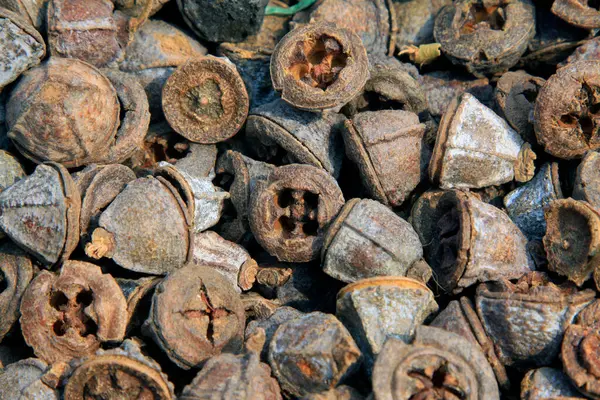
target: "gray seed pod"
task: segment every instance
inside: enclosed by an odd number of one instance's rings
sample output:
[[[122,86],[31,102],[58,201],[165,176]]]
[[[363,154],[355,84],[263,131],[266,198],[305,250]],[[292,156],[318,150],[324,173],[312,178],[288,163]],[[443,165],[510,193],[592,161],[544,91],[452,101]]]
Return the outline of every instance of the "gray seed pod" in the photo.
[[[8,152],[4,150],[0,150],[0,192],[12,185],[16,182],[22,178],[26,176],[26,174],[22,166],[18,160],[13,155]]]
[[[35,358],[30,358],[10,364],[4,369],[0,368],[0,398],[5,399],[24,399],[47,400],[59,400],[60,398],[58,390],[47,386],[42,380],[49,367],[46,363],[39,359]]]
[[[45,26],[47,4],[49,0],[0,0],[0,6],[5,8],[18,14],[39,31],[44,31]]]
[[[564,374],[561,370],[547,367],[530,370],[524,377],[521,383],[521,400],[552,400],[556,399],[567,400],[581,400],[585,399],[570,382],[568,376]]]
[[[260,331],[264,331],[264,342],[260,350],[261,356],[262,359],[266,360],[268,356],[269,346],[270,342],[278,327],[285,322],[301,317],[304,313],[294,308],[286,306],[282,306],[277,308],[275,312],[267,318],[259,320],[254,320],[248,323],[245,333],[245,338],[246,342],[256,335],[261,335]]]
[[[573,198],[579,200],[583,200],[589,203],[596,208],[600,209],[600,179],[598,179],[598,172],[600,169],[600,153],[596,152],[589,152],[582,160],[578,167],[573,190]]]

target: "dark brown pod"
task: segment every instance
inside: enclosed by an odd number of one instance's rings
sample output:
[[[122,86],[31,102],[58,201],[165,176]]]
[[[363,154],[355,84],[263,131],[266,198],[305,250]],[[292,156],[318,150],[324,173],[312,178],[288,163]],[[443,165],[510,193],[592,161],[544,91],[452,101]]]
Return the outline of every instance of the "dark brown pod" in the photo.
[[[600,12],[594,2],[590,2],[577,0],[555,0],[552,5],[551,12],[570,24],[577,27],[587,29],[595,29],[600,28]]]
[[[19,308],[22,296],[33,277],[34,268],[29,257],[18,248],[10,243],[5,243],[0,248],[0,314],[2,317],[0,320],[0,342],[11,329],[20,316]]]
[[[545,210],[545,216],[547,228],[543,241],[547,256],[549,270],[563,276],[580,286],[591,277],[594,270],[600,267],[600,217],[600,213],[586,202],[578,201],[571,199],[559,199],[552,202]]]
[[[241,299],[246,313],[246,317],[250,320],[262,319],[267,318],[279,309],[281,305],[278,300],[267,299],[256,292],[249,292],[241,295]],[[258,351],[247,342],[245,344],[247,350],[254,351]],[[262,344],[262,338],[258,341]],[[258,347],[263,346],[259,343]]]
[[[61,164],[48,163],[38,166],[32,175],[22,179],[0,193],[0,227],[8,237],[43,263],[47,265],[55,264],[68,258],[77,245],[79,238],[79,219],[81,203],[81,198],[76,186],[68,172]]]
[[[600,209],[600,179],[598,179],[598,172],[600,169],[600,154],[594,151],[587,154],[578,166],[572,194],[574,199],[586,201],[595,208]]]
[[[50,363],[61,361],[67,362],[72,359],[93,354],[103,342],[117,342],[123,340],[127,324],[127,308],[126,301],[117,283],[111,275],[102,273],[101,269],[93,264],[77,261],[65,261],[58,275],[43,270],[31,283],[25,292],[21,304],[21,327],[25,340],[37,356]]]
[[[248,95],[243,81],[233,64],[228,59],[208,56],[192,60],[181,66],[169,77],[163,88],[162,97],[162,104],[166,119],[173,128],[181,135],[194,142],[207,144],[220,142],[230,138],[238,132],[244,123],[248,113],[249,103]]]
[[[600,102],[600,61],[583,61],[570,64],[560,69],[548,79],[538,95],[534,112],[534,123],[535,131],[539,144],[550,154],[563,159],[574,159],[583,157],[588,151],[600,148],[600,140],[599,125],[600,113],[598,109]]]
[[[575,387],[588,398],[595,399],[600,399],[600,326],[589,326],[574,324],[567,328],[562,344],[561,355],[561,360],[563,365],[563,369]]]
[[[5,399],[24,399],[47,400],[60,400],[59,391],[55,388],[50,387],[43,382],[46,375],[49,371],[50,367],[46,363],[39,359],[35,358],[28,358],[12,363],[4,368],[0,367],[0,398]]]
[[[344,105],[360,93],[369,76],[367,54],[359,37],[354,33],[331,24],[322,22],[301,27],[287,34],[277,45],[271,58],[270,72],[274,89],[281,92],[282,99],[297,108],[312,111],[333,108]]]
[[[163,350],[172,362],[181,368],[186,369],[198,367],[209,358],[222,352],[238,352],[242,349],[245,321],[245,315],[243,305],[238,294],[231,283],[219,273],[204,266],[191,264],[169,274],[159,285],[154,294],[149,318],[145,325],[145,330]]]
[[[318,258],[322,246],[324,230],[333,219],[344,204],[343,194],[333,177],[321,169],[308,165],[293,164],[276,168],[272,174],[255,188],[251,199],[249,219],[251,229],[258,242],[271,254],[281,261],[294,262],[305,262]]]

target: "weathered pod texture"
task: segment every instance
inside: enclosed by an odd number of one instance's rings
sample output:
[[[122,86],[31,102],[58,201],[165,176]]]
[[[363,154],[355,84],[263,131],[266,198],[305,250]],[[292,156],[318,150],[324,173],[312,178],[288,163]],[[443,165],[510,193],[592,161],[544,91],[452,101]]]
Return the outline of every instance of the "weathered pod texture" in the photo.
[[[512,181],[525,182],[533,178],[535,169],[534,162],[536,156],[529,145],[509,126],[507,122],[481,103],[471,94],[465,93],[453,99],[441,121],[435,146],[429,166],[429,176],[431,181],[444,189],[457,188],[483,188],[489,186],[498,185]]]
[[[184,388],[182,393],[177,400],[226,400],[230,399],[249,400],[282,400],[279,384],[271,375],[271,369],[268,365],[261,362],[258,355],[251,353],[241,355],[223,354],[210,358],[190,384]]]
[[[7,117],[8,135],[22,154],[36,162],[50,161],[59,162],[69,168],[94,163],[120,163],[130,156],[142,143],[149,124],[149,117],[147,99],[142,88],[137,82],[114,71],[105,71],[106,76],[92,66],[79,60],[51,57],[47,62],[26,72],[12,91],[7,103]],[[124,115],[120,121],[120,113]]]
[[[367,111],[356,114],[352,120],[346,121],[343,135],[347,155],[358,167],[362,180],[370,195],[377,200],[389,206],[398,206],[402,204],[422,180],[427,177],[427,167],[431,153],[424,140],[426,126],[420,122],[417,114],[411,112],[399,110],[383,110],[379,111]]]
[[[241,128],[247,117],[249,105],[249,98],[243,80],[239,75],[234,64],[225,58],[208,56],[191,60],[178,68],[167,80],[162,92],[162,106],[166,119],[172,128],[190,141],[207,144],[221,142],[235,135]]]
[[[448,5],[452,4],[452,0],[424,0],[420,1],[392,1],[390,7],[394,9],[392,15],[395,20],[395,33],[395,43],[398,49],[402,50],[407,45],[413,45],[417,46],[434,42],[434,28],[435,18],[441,8]]]
[[[349,332],[335,316],[318,312],[314,312],[283,323],[277,330],[271,341],[269,351],[269,362],[282,390],[291,396],[299,397],[333,388],[341,381],[351,375],[360,364],[361,358],[361,353]]]
[[[20,323],[25,340],[37,356],[48,363],[67,362],[72,359],[93,354],[105,342],[118,342],[123,340],[127,324],[127,306],[125,298],[114,278],[109,274],[103,274],[100,268],[92,264],[78,261],[65,261],[58,275],[48,271],[43,271],[35,277],[25,292],[20,306],[21,316]]]
[[[151,299],[155,288],[162,279],[162,277],[150,276],[137,279],[115,278],[127,301],[128,323],[125,335],[129,337],[131,332],[135,329],[139,329],[145,321],[148,308],[151,303]]]
[[[8,152],[4,150],[0,150],[0,192],[7,188],[26,176],[26,174],[21,164],[15,156]]]
[[[242,349],[245,321],[245,313],[239,295],[228,280],[208,266],[190,264],[170,274],[158,286],[153,297],[149,318],[144,326],[146,331],[177,366],[184,369],[196,368],[209,358],[222,352],[237,353]]]
[[[338,294],[336,309],[336,315],[352,335],[362,352],[367,369],[371,371],[376,358],[381,352],[385,342],[390,338],[395,338],[410,343],[417,327],[424,323],[429,316],[438,310],[438,306],[434,298],[433,292],[424,284],[413,279],[396,277],[378,277],[358,281],[343,288]]]
[[[11,243],[5,243],[0,248],[0,314],[2,317],[0,320],[0,342],[10,331],[14,324],[18,319],[20,315],[19,308],[22,297],[33,276],[34,270],[32,263],[28,256]]]
[[[600,61],[580,61],[568,65],[560,69],[548,79],[538,95],[534,111],[535,131],[539,143],[551,155],[564,159],[575,159],[583,157],[588,151],[600,148],[600,113],[599,109],[600,101]]]
[[[51,388],[43,382],[44,376],[50,368],[46,363],[41,360],[34,358],[28,358],[12,363],[4,368],[0,368],[0,398],[5,399],[15,399],[56,400],[60,400],[59,391],[55,388]]]
[[[185,203],[181,192],[167,180],[160,177],[149,177],[139,178],[127,184],[102,213],[98,220],[99,227],[92,232],[91,241],[85,247],[85,251],[88,256],[97,259],[104,257],[110,258],[122,267],[133,271],[160,275],[179,268],[191,258],[192,234],[191,230],[193,210],[190,210],[190,203]]]
[[[140,399],[157,400],[175,400],[173,384],[169,382],[167,376],[162,373],[158,363],[142,354],[139,344],[133,340],[126,340],[121,347],[107,351],[99,350],[96,354],[81,360],[77,360],[71,363],[74,369],[67,381],[64,391],[64,400],[79,400],[96,399],[119,400],[136,400]]]
[[[324,169],[335,177],[339,176],[343,158],[343,148],[341,132],[346,117],[337,113],[314,113],[295,109],[279,98],[272,102],[251,110],[246,127],[246,136],[253,146],[259,147],[257,156],[259,160],[277,165],[293,163],[309,164]],[[259,142],[263,146],[256,146]]]
[[[42,37],[30,23],[19,15],[5,8],[0,7],[0,90],[4,87],[18,78],[21,73],[38,64],[45,55],[46,48],[45,43]]]
[[[72,179],[65,168],[59,164],[49,163],[37,166],[33,174],[22,179],[0,193],[0,228],[11,240],[31,254],[44,264],[49,265],[55,264],[68,258],[77,245],[79,238],[79,218],[81,203],[80,195]]]
[[[253,341],[253,338],[261,338],[260,344],[259,348],[251,349],[257,352],[260,352],[261,360],[267,360],[270,342],[279,326],[286,322],[300,317],[304,315],[303,313],[295,308],[286,306],[280,306],[272,314],[265,318],[252,320],[248,324],[245,331],[245,340],[246,344]]]
[[[329,23],[321,22],[298,28],[287,34],[277,45],[271,58],[270,72],[274,89],[281,92],[282,99],[297,108],[312,111],[339,107],[347,103],[361,92],[369,76],[368,61],[366,51],[359,37],[351,31],[341,28]]]
[[[585,29],[595,29],[600,28],[600,12],[595,4],[589,2],[573,0],[556,0],[552,5],[551,12],[570,24]]]
[[[0,0],[0,6],[18,14],[31,25],[35,27],[38,31],[42,31],[45,24],[47,7],[48,0]]]
[[[423,252],[422,246],[418,236],[411,225],[379,202],[366,199],[351,199],[344,206],[336,218],[327,229],[321,254],[322,263],[324,272],[333,277],[344,282],[354,282],[361,279],[379,276],[403,276],[410,275],[413,269],[419,269],[422,262]]]
[[[425,259],[431,266],[436,283],[447,292],[457,293],[476,283],[503,278],[515,280],[535,268],[526,251],[527,240],[516,225],[511,221],[507,214],[492,205],[479,201],[475,195],[458,191],[437,191],[425,193],[416,203],[412,210],[411,221],[424,247]]]
[[[546,220],[544,214],[544,209],[555,200],[563,198],[563,196],[559,180],[558,167],[558,163],[546,163],[539,170],[533,179],[524,185],[517,188],[505,196],[503,202],[508,214],[512,220],[529,240],[536,240],[541,241],[546,232]]]
[[[519,368],[550,365],[558,356],[563,335],[566,329],[573,321],[578,313],[594,299],[595,293],[591,290],[577,291],[575,287],[569,284],[558,286],[553,284],[542,274],[536,272],[526,275],[515,284],[505,279],[482,284],[478,288],[475,302],[478,315],[489,337],[494,338],[494,345],[496,353],[502,364]]]
[[[535,8],[531,1],[527,0],[508,1],[504,0],[493,0],[482,2],[475,0],[460,0],[441,9],[436,18],[434,33],[435,38],[442,46],[442,52],[455,64],[465,66],[469,72],[477,76],[490,75],[503,72],[515,65],[526,50],[529,43],[535,34]]]
[[[570,382],[567,376],[560,370],[547,367],[543,367],[538,369],[534,369],[527,372],[521,383],[521,400],[551,400],[555,399],[574,400],[585,399]]]
[[[394,37],[389,34],[396,22],[388,8],[389,2],[385,0],[326,0],[317,2],[312,8],[304,12],[296,14],[294,22],[297,27],[312,23],[327,22],[336,26],[356,33],[360,38],[368,54],[391,54],[395,47],[393,41]]]
[[[573,324],[567,328],[562,344],[561,359],[563,365],[563,369],[575,387],[588,398],[593,399],[600,399],[600,374],[598,368],[600,364],[600,325],[596,324],[589,324],[584,321],[578,321],[578,324]]]
[[[254,189],[251,198],[249,220],[252,232],[261,246],[280,261],[293,262],[306,262],[318,258],[323,244],[323,238],[326,227],[335,217],[344,204],[343,194],[333,177],[323,170],[312,166],[300,164],[293,164],[276,168],[265,181],[261,181]]]
[[[396,338],[390,338],[385,344],[375,364],[373,375],[373,392],[375,400],[395,400],[432,399],[499,400],[498,386],[495,380],[493,372],[481,350],[462,337],[442,329],[424,326],[416,328],[414,339],[408,344]]]
[[[600,180],[598,177],[598,172],[600,169],[600,154],[594,151],[587,154],[579,164],[573,190],[573,198],[587,202],[595,208],[600,209]]]
[[[596,61],[600,60],[600,38],[594,38],[584,42],[583,44],[576,48],[568,58],[558,65],[558,67],[563,67],[571,63],[582,61]]]
[[[341,385],[323,392],[309,394],[303,397],[303,400],[363,400],[366,398],[360,394],[357,390],[349,386]]]

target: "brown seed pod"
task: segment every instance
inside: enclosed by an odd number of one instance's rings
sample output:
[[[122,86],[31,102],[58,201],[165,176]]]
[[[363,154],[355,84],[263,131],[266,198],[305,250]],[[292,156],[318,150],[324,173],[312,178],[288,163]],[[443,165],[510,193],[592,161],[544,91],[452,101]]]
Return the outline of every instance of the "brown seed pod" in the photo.
[[[67,362],[74,358],[81,357],[93,354],[103,342],[117,342],[123,340],[127,324],[127,306],[126,301],[117,283],[111,275],[102,273],[101,269],[93,264],[77,261],[65,261],[58,275],[45,270],[35,277],[25,292],[20,306],[22,332],[27,344],[32,347],[37,356],[50,363],[61,361]]]
[[[582,61],[596,61],[600,60],[600,38],[596,38],[598,37],[586,41],[574,50],[570,56],[558,65],[559,69],[571,63]]]
[[[547,227],[546,234],[543,239],[548,261],[548,269],[560,275],[565,276],[579,286],[589,279],[596,268],[600,268],[600,212],[592,207],[587,203],[571,199],[560,199],[552,202],[545,210],[545,216]]]
[[[47,163],[37,167],[32,175],[22,179],[0,193],[0,227],[8,237],[43,263],[47,265],[55,264],[68,258],[77,245],[79,238],[79,219],[81,203],[80,195],[69,173],[61,164]]]
[[[600,12],[595,3],[585,1],[571,0],[555,0],[552,4],[551,12],[570,24],[577,27],[587,29],[595,29],[600,28]]]
[[[563,365],[563,369],[577,389],[587,397],[592,399],[596,399],[600,398],[600,331],[598,326],[594,327],[573,324],[567,328],[562,344],[561,355],[561,360]]]
[[[0,91],[4,87],[18,78],[21,73],[38,64],[45,55],[46,50],[45,43],[42,37],[35,28],[19,15],[7,9],[1,7],[5,4],[0,4],[0,41],[1,45],[0,60]]]
[[[43,382],[45,375],[49,369],[49,366],[41,360],[36,358],[28,358],[7,365],[4,369],[0,367],[0,398],[5,399],[24,399],[47,400],[60,400],[59,391],[54,388],[48,386]]]
[[[270,72],[274,89],[281,92],[282,99],[297,108],[312,111],[333,108],[344,105],[360,93],[369,76],[367,55],[360,39],[355,33],[324,22],[299,28],[287,34],[277,45],[271,58]]]
[[[267,318],[281,308],[281,305],[278,300],[271,300],[266,298],[255,292],[249,292],[241,295],[241,299],[245,310],[247,319],[252,321],[259,319],[261,320]],[[249,343],[247,337],[245,345],[246,350],[256,352],[255,348],[256,343]],[[262,338],[257,342],[262,343]],[[258,348],[263,345],[258,343]]]
[[[162,104],[166,119],[174,130],[191,141],[206,144],[221,142],[235,135],[241,128],[248,114],[249,102],[248,96],[245,86],[234,65],[227,59],[208,56],[192,60],[181,66],[169,77],[163,89],[162,96]]]
[[[0,320],[0,342],[11,329],[20,316],[19,307],[23,294],[33,277],[34,269],[30,258],[18,248],[10,243],[5,243],[0,248],[0,314],[2,317]]]
[[[219,273],[206,266],[190,264],[169,274],[159,285],[154,294],[149,318],[144,325],[146,331],[163,350],[172,362],[181,368],[188,369],[197,367],[210,357],[223,352],[239,352],[242,348],[245,323],[245,315],[243,305],[238,294],[231,283]]]
[[[442,7],[452,4],[452,0],[424,0],[422,1],[412,1],[402,2],[392,1],[389,7],[393,8],[393,15],[396,27],[394,34],[396,47],[399,50],[407,45],[416,45],[416,46],[433,43],[435,40],[433,35],[435,18]]]
[[[20,15],[25,20],[39,31],[43,31],[46,23],[46,14],[48,0],[0,0],[0,6]]]
[[[539,144],[550,154],[563,159],[574,159],[583,157],[588,151],[600,148],[599,120],[600,116],[600,61],[582,61],[570,64],[560,69],[548,79],[538,95],[534,111],[534,123],[535,131]]]
[[[344,204],[343,194],[333,177],[321,169],[309,165],[291,164],[276,169],[267,179],[254,189],[251,200],[249,220],[251,229],[257,241],[271,254],[281,261],[294,262],[305,262],[318,258],[322,246],[324,230]]]
[[[600,169],[600,154],[597,152],[589,152],[582,160],[577,169],[577,173],[572,194],[574,199],[586,201],[596,208],[600,209],[600,179],[598,179],[598,172]]]
[[[292,307],[284,306],[280,306],[270,315],[250,321],[247,326],[245,332],[245,337],[246,343],[256,336],[260,336],[262,339],[260,345],[252,350],[260,353],[262,359],[265,360],[268,358],[269,345],[278,327],[285,322],[298,318],[305,314]]]
[[[436,399],[498,400],[500,396],[494,374],[483,353],[469,341],[456,334],[437,328],[421,326],[416,329],[414,338],[409,345],[396,338],[390,338],[385,344],[375,364],[373,375],[374,399],[381,400]]]

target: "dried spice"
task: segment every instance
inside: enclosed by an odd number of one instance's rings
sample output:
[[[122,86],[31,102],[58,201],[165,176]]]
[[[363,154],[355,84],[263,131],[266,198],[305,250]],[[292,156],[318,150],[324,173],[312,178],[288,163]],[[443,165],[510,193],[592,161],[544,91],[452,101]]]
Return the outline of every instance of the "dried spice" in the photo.
[[[245,331],[245,338],[246,342],[251,341],[252,338],[258,335],[262,336],[263,340],[259,347],[255,350],[260,353],[262,359],[267,361],[268,357],[269,346],[274,334],[280,325],[286,322],[300,317],[305,314],[292,307],[282,306],[276,309],[272,314],[265,318],[258,319],[250,322],[248,324]]]
[[[551,9],[552,13],[574,26],[586,29],[593,29],[600,28],[600,12],[595,3],[591,2],[590,3],[570,0],[557,0],[553,2]]]
[[[0,314],[2,318],[0,321],[0,342],[10,332],[13,326],[20,316],[19,308],[22,296],[33,277],[34,272],[34,268],[30,259],[25,253],[9,242],[0,246]]]
[[[597,152],[589,152],[582,160],[577,169],[577,174],[575,179],[572,197],[578,200],[582,200],[587,202],[595,208],[600,209],[600,183],[598,180],[597,172],[600,168],[600,154]]]
[[[390,7],[394,10],[393,15],[396,22],[395,42],[398,49],[408,45],[420,45],[434,42],[434,26],[435,18],[441,8],[451,4],[452,0],[414,0],[406,1],[392,0]]]
[[[540,400],[563,399],[575,400],[578,399],[584,399],[575,388],[570,383],[567,376],[560,370],[543,366],[542,368],[531,370],[527,372],[521,384],[521,399],[526,400]]]
[[[48,400],[60,400],[58,389],[47,386],[43,381],[44,374],[48,371],[49,367],[46,363],[41,360],[33,358],[27,358],[8,365],[5,369],[0,368],[0,398],[7,399],[25,399]]]

